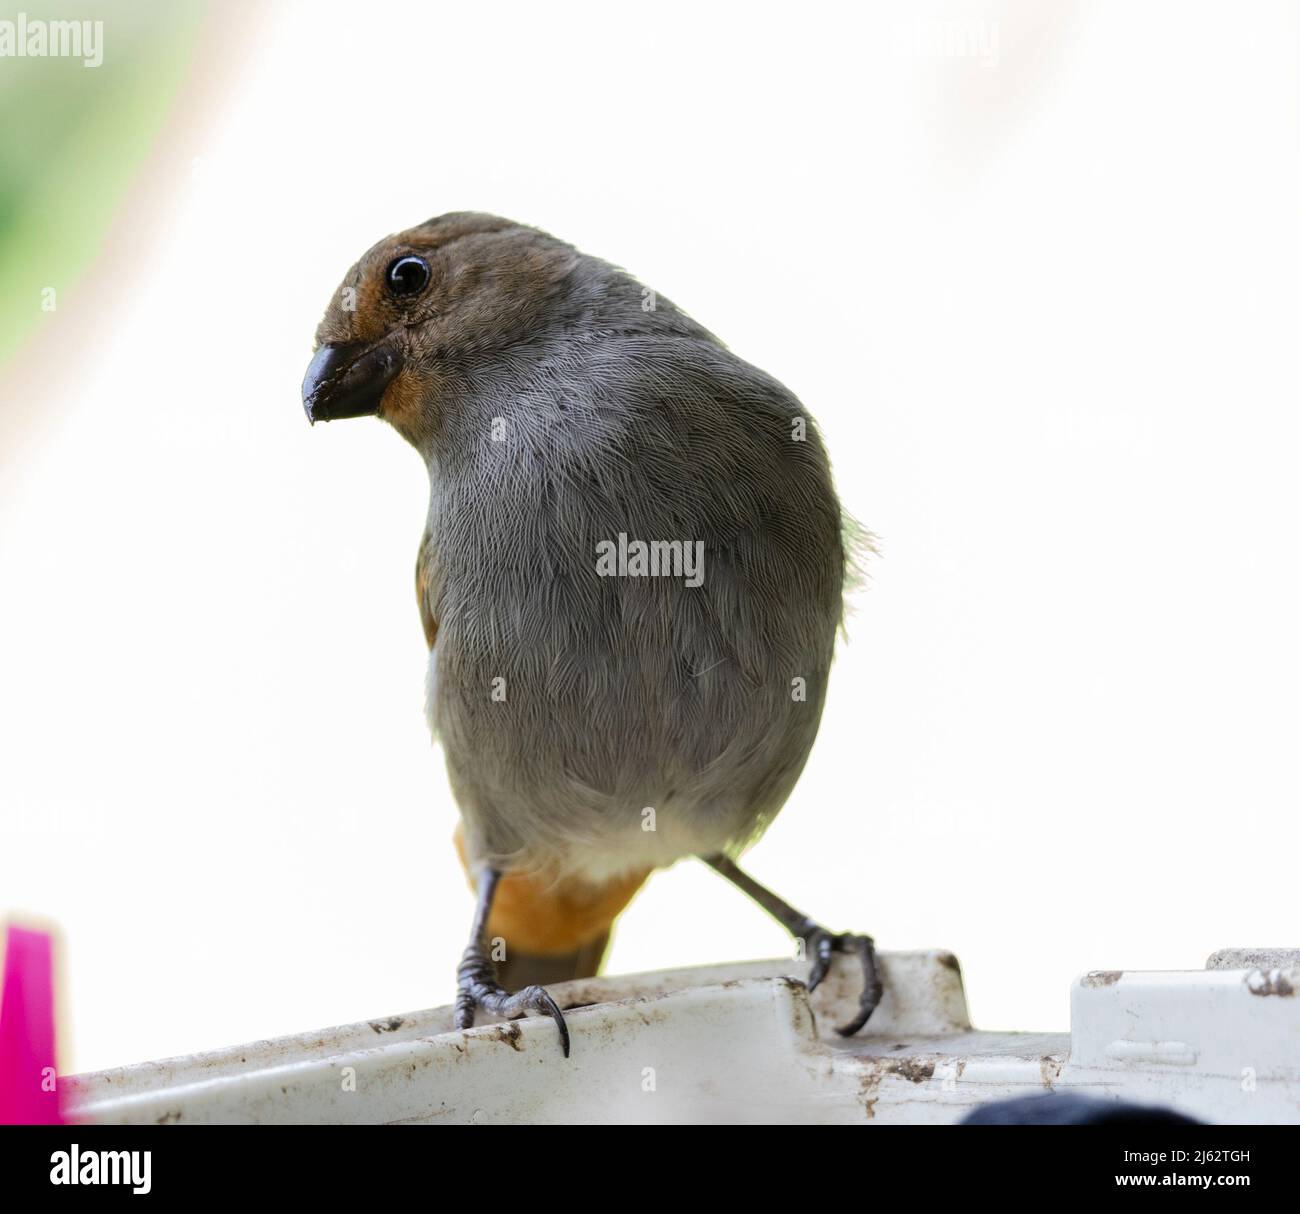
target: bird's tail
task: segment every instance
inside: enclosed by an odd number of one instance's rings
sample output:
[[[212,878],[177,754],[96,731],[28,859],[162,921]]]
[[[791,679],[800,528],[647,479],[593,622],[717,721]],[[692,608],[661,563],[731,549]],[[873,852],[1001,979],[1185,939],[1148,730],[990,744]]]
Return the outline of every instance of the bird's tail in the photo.
[[[516,990],[533,983],[544,985],[597,975],[607,947],[613,923],[650,874],[648,868],[597,886],[577,878],[552,879],[544,875],[505,873],[500,880],[489,917],[488,938],[504,942],[504,956],[497,960],[498,976],[505,990]],[[458,823],[454,839],[461,862],[473,882],[466,859],[462,829]]]

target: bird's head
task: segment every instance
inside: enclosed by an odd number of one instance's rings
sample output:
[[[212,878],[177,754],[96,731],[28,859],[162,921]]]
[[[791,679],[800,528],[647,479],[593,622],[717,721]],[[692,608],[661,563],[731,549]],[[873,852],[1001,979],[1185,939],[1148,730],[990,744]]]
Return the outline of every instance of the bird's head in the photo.
[[[316,332],[316,348],[302,385],[302,402],[311,423],[377,414],[419,447],[436,431],[442,388],[517,345],[538,339],[565,312],[561,301],[579,257],[573,248],[541,232],[497,217],[473,213],[452,213],[379,241],[351,268],[336,291]]]

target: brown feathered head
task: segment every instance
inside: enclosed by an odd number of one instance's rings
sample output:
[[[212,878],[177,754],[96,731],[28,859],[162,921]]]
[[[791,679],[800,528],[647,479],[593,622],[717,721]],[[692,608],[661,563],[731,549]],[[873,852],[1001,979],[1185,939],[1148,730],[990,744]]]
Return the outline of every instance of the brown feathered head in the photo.
[[[430,427],[426,411],[436,407],[439,381],[536,334],[555,313],[554,303],[579,258],[573,248],[537,230],[494,216],[475,213],[450,213],[379,241],[351,268],[336,291],[316,332],[316,348],[302,385],[302,402],[311,423],[374,414],[388,421],[413,442]]]

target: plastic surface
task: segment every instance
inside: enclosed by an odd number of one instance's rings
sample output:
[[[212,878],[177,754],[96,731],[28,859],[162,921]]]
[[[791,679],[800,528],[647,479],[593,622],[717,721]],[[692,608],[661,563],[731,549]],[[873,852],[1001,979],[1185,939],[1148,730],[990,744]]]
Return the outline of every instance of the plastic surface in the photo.
[[[833,1032],[857,998],[859,971],[841,962],[811,999],[788,960],[585,980],[552,988],[569,1012],[573,1057],[562,1058],[552,1022],[536,1018],[454,1032],[447,1007],[189,1057],[67,1079],[73,1115],[118,1123],[231,1122],[389,1123],[672,1122],[942,1123],[956,1121],[973,1106],[1001,1097],[1058,1089],[1167,1105],[1210,1122],[1297,1122],[1300,1113],[1300,971],[1238,969],[1087,974],[1073,986],[1071,1034],[988,1032],[970,1027],[959,967],[950,953],[882,953],[886,997],[865,1031],[847,1042]]]

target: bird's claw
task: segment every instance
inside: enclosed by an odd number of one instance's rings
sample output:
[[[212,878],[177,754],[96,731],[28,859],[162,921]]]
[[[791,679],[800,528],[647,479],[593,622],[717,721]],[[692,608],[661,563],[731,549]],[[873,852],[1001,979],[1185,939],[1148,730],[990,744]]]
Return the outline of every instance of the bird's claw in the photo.
[[[873,938],[866,935],[850,933],[834,933],[815,925],[805,938],[805,947],[813,962],[805,985],[811,994],[822,982],[829,970],[834,953],[853,954],[858,956],[863,969],[864,984],[857,1015],[847,1024],[836,1028],[839,1034],[846,1037],[852,1036],[863,1027],[879,1004],[883,991],[883,985],[879,975]]]
[[[492,1014],[508,1018],[519,1017],[531,1011],[550,1016],[556,1023],[564,1056],[570,1056],[570,1038],[564,1015],[552,996],[541,986],[531,985],[513,993],[506,992],[499,984],[494,963],[483,950],[472,945],[465,951],[458,972],[458,991],[453,1020],[458,1030],[473,1027],[476,1011],[480,1007]]]

